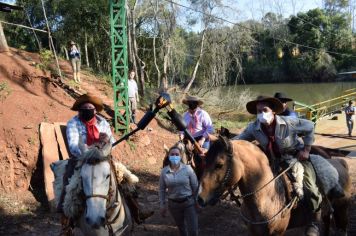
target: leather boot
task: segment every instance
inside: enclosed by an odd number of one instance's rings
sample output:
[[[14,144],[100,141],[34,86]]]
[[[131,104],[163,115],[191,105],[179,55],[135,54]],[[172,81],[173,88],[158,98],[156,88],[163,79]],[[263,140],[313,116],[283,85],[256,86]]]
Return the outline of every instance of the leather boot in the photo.
[[[305,233],[306,236],[318,236],[320,235],[320,231],[321,215],[321,208],[314,213],[313,214],[312,219],[312,223],[307,226]]]

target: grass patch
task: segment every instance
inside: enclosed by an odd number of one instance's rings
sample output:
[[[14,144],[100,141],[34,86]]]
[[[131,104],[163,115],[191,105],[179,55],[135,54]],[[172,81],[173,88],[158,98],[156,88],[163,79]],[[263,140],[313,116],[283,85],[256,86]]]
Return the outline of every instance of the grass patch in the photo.
[[[0,85],[0,101],[4,101],[12,92],[11,88],[10,87],[7,83],[8,82],[1,82]]]

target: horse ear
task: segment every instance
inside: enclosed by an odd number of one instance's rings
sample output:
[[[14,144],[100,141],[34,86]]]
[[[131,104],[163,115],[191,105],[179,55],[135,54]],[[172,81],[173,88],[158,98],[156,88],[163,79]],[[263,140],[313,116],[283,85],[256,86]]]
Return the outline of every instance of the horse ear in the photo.
[[[79,139],[78,146],[82,154],[82,155],[88,151],[88,146],[82,142],[82,139],[80,135],[79,134]]]
[[[221,135],[219,135],[219,139],[223,144],[226,149],[229,153],[232,153],[232,147],[231,143],[229,139]]]
[[[102,149],[103,156],[106,157],[110,155],[111,154],[112,146],[112,145],[109,141]]]
[[[208,134],[209,140],[213,142],[217,141],[218,139],[219,138],[214,135],[210,134]]]

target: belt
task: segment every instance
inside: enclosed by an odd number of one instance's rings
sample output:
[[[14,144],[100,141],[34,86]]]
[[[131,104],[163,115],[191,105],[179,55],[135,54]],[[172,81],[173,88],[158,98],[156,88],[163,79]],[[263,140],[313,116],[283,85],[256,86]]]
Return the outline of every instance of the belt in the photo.
[[[176,203],[181,203],[185,202],[191,198],[192,196],[193,195],[185,197],[184,198],[170,199],[169,200]]]

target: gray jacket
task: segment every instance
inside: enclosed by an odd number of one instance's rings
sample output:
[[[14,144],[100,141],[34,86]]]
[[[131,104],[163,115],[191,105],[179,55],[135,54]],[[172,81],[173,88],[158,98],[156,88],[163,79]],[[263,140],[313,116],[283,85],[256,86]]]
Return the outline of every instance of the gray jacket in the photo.
[[[303,149],[304,145],[311,145],[314,141],[314,125],[311,121],[303,119],[293,117],[289,117],[281,116],[276,115],[276,125],[275,134],[276,142],[279,148],[280,152],[282,156],[295,152],[297,150]],[[268,138],[262,130],[260,121],[256,120],[255,122],[250,123],[244,131],[232,139],[235,140],[258,141],[261,147],[266,151],[268,143]]]

